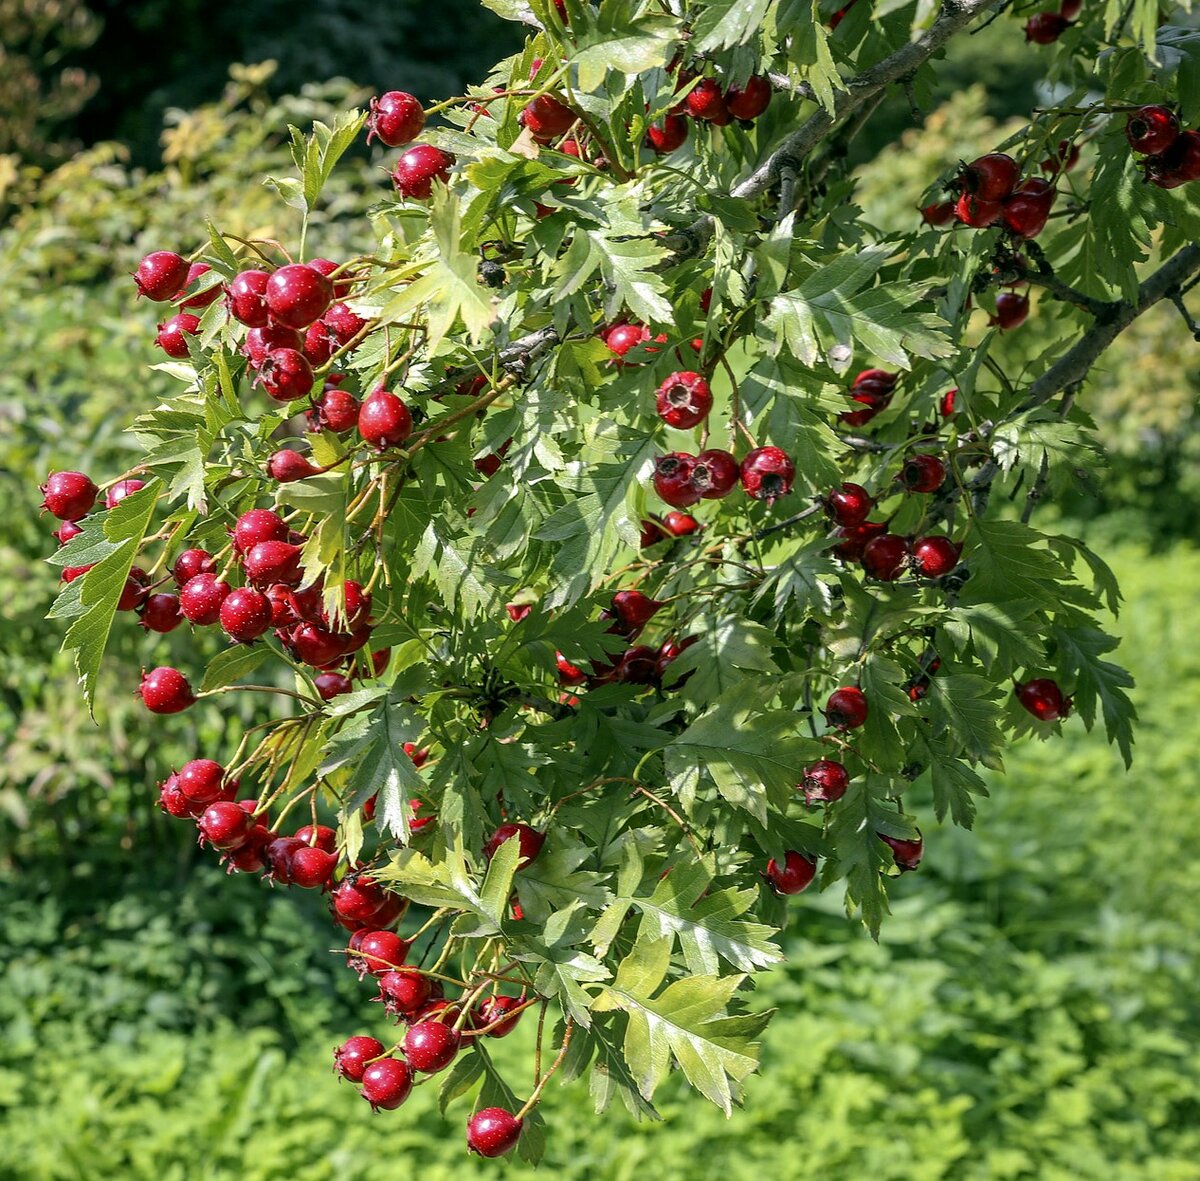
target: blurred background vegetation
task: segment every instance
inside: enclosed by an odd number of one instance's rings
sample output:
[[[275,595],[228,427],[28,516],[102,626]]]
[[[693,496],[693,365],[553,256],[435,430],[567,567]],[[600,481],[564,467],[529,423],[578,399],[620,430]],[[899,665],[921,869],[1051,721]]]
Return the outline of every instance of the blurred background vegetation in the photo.
[[[350,1033],[382,1031],[368,994],[326,949],[337,944],[320,900],[225,876],[152,804],[154,783],[185,758],[232,748],[231,735],[257,715],[191,711],[167,728],[147,728],[131,693],[138,670],[196,642],[184,633],[154,638],[119,618],[97,722],[88,719],[45,613],[56,588],[35,486],[50,469],[71,465],[111,479],[135,454],[122,429],[135,410],[168,392],[151,343],[153,311],[134,304],[128,274],[146,250],[198,246],[207,217],[244,236],[293,236],[295,219],[259,181],[287,169],[286,124],[304,125],[393,85],[429,98],[453,92],[514,46],[513,31],[469,0],[371,7],[327,0],[297,8],[266,0],[232,6],[107,0],[0,0],[0,319],[7,348],[0,375],[0,594],[6,606],[0,648],[0,1177],[17,1181],[379,1179],[420,1168],[429,1181],[496,1174],[462,1152],[462,1110],[443,1122],[427,1087],[398,1115],[376,1115],[328,1070],[332,1047]],[[769,1168],[839,1180],[1200,1180],[1200,1065],[1194,1052],[1200,969],[1200,823],[1192,734],[1200,704],[1200,619],[1192,611],[1200,559],[1193,546],[1200,477],[1193,420],[1198,381],[1192,343],[1169,309],[1146,317],[1108,353],[1085,400],[1114,465],[1098,487],[1048,508],[1113,556],[1129,603],[1120,625],[1143,719],[1134,774],[1074,722],[1060,742],[1015,749],[972,834],[929,826],[923,871],[897,884],[895,915],[877,946],[844,920],[837,896],[805,896],[793,903],[787,963],[760,991],[759,1004],[781,1007],[745,1109],[728,1122],[690,1096],[666,1099],[666,1126],[585,1118],[582,1087],[551,1091],[548,1169],[569,1178],[626,1178],[664,1164],[682,1181],[755,1179]],[[1007,121],[1039,102],[1037,63],[1004,20],[972,42],[918,129],[897,118],[856,145],[860,201],[880,226],[905,226],[932,175],[1003,137]],[[321,254],[344,257],[362,237],[359,219],[383,180],[383,156],[363,151],[341,168],[313,240]],[[1014,367],[1036,356],[1055,331],[1049,306],[1006,342]],[[515,1073],[527,1062],[528,1027],[500,1046]]]

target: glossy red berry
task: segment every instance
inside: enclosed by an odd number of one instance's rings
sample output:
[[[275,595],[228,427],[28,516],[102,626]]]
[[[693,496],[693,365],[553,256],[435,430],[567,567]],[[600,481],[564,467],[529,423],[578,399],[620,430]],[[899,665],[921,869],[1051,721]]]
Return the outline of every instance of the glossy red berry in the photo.
[[[779,895],[788,896],[800,893],[811,883],[815,875],[816,863],[794,849],[786,852],[784,865],[780,866],[774,857],[769,861],[764,875],[774,891]]]
[[[188,280],[189,265],[186,259],[176,253],[168,251],[154,251],[143,258],[133,276],[139,295],[156,302],[170,301],[182,291]]]
[[[927,454],[917,454],[910,457],[903,466],[898,477],[899,481],[908,491],[916,493],[931,493],[941,487],[946,477],[945,464],[935,456]]]
[[[988,322],[993,326],[997,326],[1002,330],[1014,329],[1024,323],[1028,316],[1030,308],[1030,302],[1027,296],[1009,292],[1002,292],[996,296],[995,313]]]
[[[388,896],[374,880],[362,875],[351,875],[342,881],[332,893],[331,899],[335,915],[341,920],[349,920],[360,925],[370,922],[388,902]]]
[[[487,1036],[495,1038],[503,1038],[512,1032],[520,1021],[522,1000],[507,995],[495,995],[482,1000],[476,1009],[474,1025]]]
[[[958,199],[954,207],[955,215],[959,222],[971,228],[986,228],[996,223],[1003,215],[1004,207],[1001,201],[988,201],[965,191]]]
[[[403,968],[387,971],[379,976],[380,997],[390,1015],[403,1017],[414,1014],[430,999],[431,989],[430,979],[415,969]]]
[[[1157,105],[1146,105],[1130,113],[1126,123],[1125,134],[1131,149],[1137,152],[1149,155],[1161,154],[1173,145],[1180,133],[1180,123],[1175,113],[1165,106]]]
[[[522,1121],[504,1108],[493,1107],[480,1110],[471,1117],[467,1126],[467,1143],[470,1151],[484,1157],[494,1158],[508,1154],[519,1140],[523,1125]]]
[[[297,330],[306,328],[320,318],[333,301],[334,295],[333,285],[327,277],[314,268],[305,264],[287,264],[272,273],[266,285],[265,299],[272,320],[277,324]]]
[[[756,500],[765,500],[770,504],[790,492],[795,474],[794,464],[788,455],[779,447],[768,446],[755,449],[748,453],[742,461],[740,471],[741,483],[747,495]]]
[[[401,1106],[412,1091],[412,1072],[404,1061],[394,1058],[382,1058],[365,1067],[362,1077],[361,1093],[374,1110],[393,1110]]]
[[[320,473],[320,469],[311,464],[307,457],[288,447],[274,452],[268,461],[267,470],[269,476],[279,482],[291,482],[303,479]]]
[[[999,152],[992,152],[977,158],[965,167],[960,174],[960,180],[966,192],[985,202],[998,202],[1010,195],[1018,182],[1020,171],[1017,162],[1009,155]]]
[[[928,578],[940,578],[951,572],[958,565],[961,548],[949,538],[941,535],[929,535],[916,540],[912,546],[914,565],[921,576]]]
[[[269,353],[282,348],[287,348],[302,353],[303,343],[303,335],[296,330],[269,322],[265,327],[249,329],[242,350],[247,357],[251,369],[257,370],[261,367]]]
[[[939,409],[942,417],[949,417],[955,413],[958,388],[952,388],[945,393],[942,397],[939,405]]]
[[[622,358],[634,348],[650,339],[650,330],[644,326],[630,323],[623,323],[612,326],[603,336],[604,342],[610,351]]]
[[[42,508],[47,510],[58,519],[65,522],[75,522],[84,517],[94,506],[99,493],[97,485],[85,474],[73,471],[52,472],[40,489],[43,495]]]
[[[831,550],[835,556],[846,562],[856,562],[860,560],[867,544],[874,538],[886,533],[887,526],[882,523],[868,521],[856,526],[839,529],[837,534],[842,540]]]
[[[185,359],[189,356],[187,342],[187,337],[197,335],[200,324],[199,317],[189,312],[180,312],[157,326],[156,344],[169,356],[175,359]]]
[[[708,449],[701,452],[694,458],[690,478],[693,487],[703,499],[721,499],[736,487],[741,474],[738,463],[730,452],[719,449]]]
[[[858,728],[864,724],[868,715],[868,703],[860,688],[854,687],[843,687],[834,691],[828,699],[824,713],[828,723],[835,728],[844,730]]]
[[[225,770],[219,763],[210,759],[195,759],[184,764],[175,777],[177,788],[186,800],[194,804],[205,806],[220,799],[226,791],[227,785]]]
[[[709,413],[713,404],[712,394],[708,383],[702,375],[691,371],[681,371],[669,375],[658,388],[656,398],[657,412],[667,425],[680,429],[689,429],[699,424]]]
[[[721,125],[728,122],[730,117],[725,98],[718,83],[714,79],[706,78],[700,80],[687,95],[684,101],[684,109],[687,115],[694,119],[713,122]]]
[[[546,834],[523,823],[507,823],[498,827],[485,844],[483,850],[485,858],[490,861],[504,843],[516,836],[519,841],[519,858],[516,870],[524,869],[538,857],[546,839]]]
[[[204,805],[196,805],[187,800],[179,791],[177,783],[177,776],[173,774],[159,785],[159,807],[165,813],[177,818],[193,818],[199,815],[203,810]]]
[[[358,947],[358,953],[362,961],[364,971],[376,976],[381,976],[389,971],[398,969],[404,965],[410,944],[394,932],[383,930],[363,931]]]
[[[924,206],[921,210],[921,219],[924,224],[939,227],[947,225],[955,218],[955,203],[950,201],[941,201]]]
[[[577,686],[583,684],[587,679],[587,674],[576,666],[567,661],[561,652],[556,652],[556,666],[560,683],[566,686]]]
[[[730,115],[739,120],[750,121],[755,119],[765,112],[771,102],[772,88],[768,79],[761,75],[751,75],[743,87],[730,87],[725,94],[725,103]]]
[[[623,630],[627,634],[640,630],[661,608],[663,604],[636,590],[618,591],[613,597],[611,609]]]
[[[350,343],[366,325],[367,321],[349,308],[345,303],[335,303],[326,312],[321,321],[340,347]]]
[[[311,392],[314,380],[314,374],[311,364],[301,351],[290,348],[280,348],[268,351],[260,366],[257,382],[269,397],[280,403],[288,403],[304,397]]]
[[[134,478],[119,481],[111,486],[106,493],[104,505],[105,509],[110,510],[114,508],[126,498],[145,487],[144,481]]]
[[[919,835],[916,839],[894,838],[883,834],[879,834],[881,840],[892,849],[894,862],[902,872],[916,870],[922,860],[924,851],[923,840]]]
[[[167,593],[159,593],[147,596],[142,604],[140,621],[142,627],[149,631],[161,634],[169,633],[182,623],[183,619],[178,596]]]
[[[450,170],[455,161],[455,157],[429,144],[416,144],[405,151],[397,161],[392,174],[393,184],[401,197],[422,200],[430,198],[434,180],[449,184]]]
[[[657,493],[667,503],[677,508],[689,507],[701,499],[701,492],[691,481],[696,458],[688,453],[674,452],[660,457],[656,460],[653,481]]]
[[[808,766],[805,770],[802,782],[799,786],[804,793],[806,802],[810,804],[835,801],[844,795],[849,783],[849,775],[844,766],[836,761],[821,759]]]
[[[203,308],[214,302],[222,296],[223,286],[219,283],[180,300],[178,305],[181,310],[191,308]],[[202,262],[192,263],[188,270],[184,291],[200,280],[201,277],[211,271],[211,266]]]
[[[1056,190],[1045,179],[1034,177],[1022,182],[1014,194],[1005,201],[1002,218],[1005,226],[1010,232],[1027,239],[1036,238],[1044,228],[1056,197]]]
[[[1169,148],[1161,154],[1147,157],[1144,163],[1146,180],[1160,188],[1171,189],[1200,178],[1200,132],[1188,130],[1181,132]]]
[[[82,527],[75,522],[67,520],[62,522],[57,530],[53,531],[52,534],[61,545],[65,545],[76,536],[83,532]]]
[[[412,94],[400,91],[389,91],[378,97],[372,97],[367,124],[368,128],[367,143],[376,136],[388,147],[400,147],[412,142],[424,130],[425,114],[421,104]]]
[[[263,635],[270,628],[272,621],[272,606],[266,595],[249,587],[241,587],[231,591],[224,599],[219,610],[219,621],[222,628],[231,639],[241,643],[249,643]]]
[[[208,626],[218,622],[222,604],[231,591],[230,585],[211,573],[205,573],[194,576],[185,583],[180,592],[179,599],[180,609],[184,617],[191,623],[198,626]]]
[[[314,846],[303,845],[292,851],[289,860],[289,879],[290,883],[301,888],[314,889],[325,886],[329,883],[338,862],[336,854]]]
[[[180,671],[168,666],[161,666],[143,674],[138,692],[147,708],[155,714],[174,714],[187,708],[197,701],[186,678]]]
[[[254,823],[252,817],[234,801],[218,800],[207,806],[197,822],[202,838],[217,849],[228,851],[238,848],[245,840]]]
[[[431,1075],[445,1069],[457,1055],[461,1042],[460,1034],[449,1025],[435,1020],[415,1022],[408,1030],[404,1039],[404,1051],[411,1069]]]
[[[861,560],[864,570],[869,576],[882,581],[892,581],[899,577],[904,570],[909,557],[909,543],[904,537],[885,533],[868,542],[864,548]]]
[[[845,483],[832,490],[824,499],[823,503],[826,514],[833,522],[842,527],[851,527],[862,523],[874,508],[874,500],[864,487],[854,483]]]
[[[520,118],[524,126],[535,139],[542,143],[548,143],[562,136],[576,121],[578,116],[572,109],[551,95],[538,95],[525,106]]]
[[[356,1083],[361,1082],[369,1061],[382,1056],[385,1052],[385,1046],[374,1037],[359,1035],[350,1038],[334,1050],[335,1071],[344,1078]]]
[[[364,440],[380,451],[392,446],[397,446],[410,436],[412,428],[412,419],[408,408],[400,398],[383,387],[378,387],[361,404],[357,425],[359,433]]]
[[[341,270],[343,264],[327,258],[313,258],[307,265],[329,279],[333,286],[334,298],[338,300],[344,300],[350,295],[355,277],[353,273],[342,272],[335,280],[334,275]]]
[[[1058,40],[1062,33],[1071,23],[1061,15],[1054,13],[1039,13],[1030,17],[1024,27],[1026,41],[1036,44],[1045,45],[1051,44]]]
[[[1073,144],[1068,139],[1060,140],[1054,153],[1041,162],[1041,170],[1051,176],[1073,169],[1078,162],[1080,157],[1080,150],[1078,144]]]
[[[1014,687],[1014,693],[1019,703],[1039,721],[1051,722],[1063,719],[1069,715],[1073,703],[1071,698],[1065,696],[1055,680],[1048,678],[1036,678],[1022,684],[1018,682]]]
[[[132,611],[140,607],[146,595],[148,579],[145,571],[138,567],[132,567],[119,596],[116,609],[120,611]]]
[[[314,403],[312,414],[313,429],[328,429],[337,433],[341,433],[351,430],[357,425],[360,408],[359,401],[347,391],[332,387],[326,389]]]
[[[244,555],[244,566],[247,578],[253,586],[264,590],[272,584],[280,583],[292,586],[298,585],[302,578],[301,562],[303,551],[300,546],[281,541],[264,541],[256,544]]]
[[[668,154],[680,148],[687,138],[687,121],[682,115],[666,114],[660,123],[651,125],[646,132],[647,143],[658,156]]]
[[[323,321],[319,320],[308,327],[305,331],[302,352],[306,360],[314,367],[320,367],[329,361],[338,348],[338,341]]]
[[[225,294],[226,307],[232,317],[250,328],[263,328],[268,324],[269,314],[265,296],[270,273],[262,270],[247,270],[240,273],[229,281]]]
[[[261,542],[276,540],[286,541],[289,531],[286,522],[274,510],[264,509],[251,509],[241,514],[236,521],[232,536],[232,542],[235,552],[243,555],[255,545]]]

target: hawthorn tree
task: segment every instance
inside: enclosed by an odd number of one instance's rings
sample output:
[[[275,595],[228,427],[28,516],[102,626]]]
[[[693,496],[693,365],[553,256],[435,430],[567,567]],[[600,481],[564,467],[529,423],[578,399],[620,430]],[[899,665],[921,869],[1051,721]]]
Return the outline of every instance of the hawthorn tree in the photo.
[[[1155,302],[1172,300],[1195,333],[1184,299],[1200,272],[1200,215],[1190,183],[1200,171],[1200,33],[1163,23],[1173,5],[1106,0],[1028,12],[991,0],[830,5],[803,0],[491,0],[490,7],[530,27],[525,47],[470,92],[427,107],[400,90],[292,139],[297,175],[266,180],[297,213],[293,242],[246,240],[215,227],[190,255],[160,249],[140,264],[136,292],[166,309],[157,334],[179,394],[133,420],[143,459],[100,489],[84,473],[54,472],[45,486],[65,582],[55,606],[89,701],[114,617],[136,610],[148,635],[141,698],[159,716],[226,694],[269,693],[279,709],[232,750],[202,751],[159,786],[164,810],[192,819],[231,870],[328,892],[349,961],[406,1029],[394,1045],[360,1033],[337,1048],[336,1067],[377,1108],[399,1107],[415,1080],[438,1074],[443,1105],[470,1098],[469,1147],[485,1155],[542,1153],[537,1101],[550,1078],[587,1075],[598,1111],[615,1099],[651,1118],[656,1087],[674,1070],[727,1113],[739,1099],[769,1015],[747,1007],[748,981],[778,961],[790,894],[843,884],[847,910],[877,934],[893,876],[918,867],[932,820],[971,826],[983,780],[1016,736],[1054,737],[1072,711],[1130,755],[1133,709],[1098,615],[1119,601],[1110,570],[1080,539],[1034,527],[1039,501],[1072,475],[1088,440],[1086,377],[1109,343]],[[955,40],[994,19],[1037,45],[1059,97],[1012,136],[911,195],[912,228],[885,234],[856,208],[846,148],[880,110],[918,110]],[[308,227],[332,168],[363,134],[384,144],[389,169],[353,259],[314,259]],[[530,1010],[538,1031],[532,1084],[501,1076],[487,1050]],[[1054,319],[1053,342],[1030,367],[1006,368],[1002,340],[1031,315]],[[207,666],[161,637],[185,624],[223,630],[230,643]]]

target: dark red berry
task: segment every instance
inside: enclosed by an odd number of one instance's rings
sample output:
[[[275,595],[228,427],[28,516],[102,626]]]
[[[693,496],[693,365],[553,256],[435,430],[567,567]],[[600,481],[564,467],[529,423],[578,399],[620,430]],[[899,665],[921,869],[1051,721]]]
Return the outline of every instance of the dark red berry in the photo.
[[[223,289],[220,283],[180,300],[178,305],[180,309],[197,308],[203,308],[216,301],[222,295]],[[184,290],[190,287],[205,274],[211,272],[211,266],[202,262],[196,262],[189,267]]]
[[[652,124],[647,130],[646,135],[647,143],[656,154],[663,155],[671,153],[681,147],[687,137],[687,121],[682,115],[666,114],[660,124]]]
[[[1052,176],[1072,169],[1078,163],[1080,156],[1080,150],[1078,145],[1065,139],[1060,140],[1054,153],[1041,162],[1042,171]]]
[[[192,578],[200,574],[213,573],[216,568],[215,562],[210,554],[203,549],[193,548],[181,552],[177,557],[172,567],[172,573],[177,586],[181,588]]]
[[[1159,105],[1146,105],[1130,113],[1127,120],[1125,132],[1129,145],[1134,151],[1149,155],[1160,155],[1173,145],[1180,133],[1179,119],[1169,108]]]
[[[311,392],[314,380],[313,368],[301,351],[290,348],[280,348],[269,351],[261,362],[257,382],[268,396],[279,403],[288,403],[304,397]]]
[[[520,1138],[523,1122],[504,1108],[492,1107],[480,1110],[471,1117],[467,1126],[467,1143],[470,1151],[484,1157],[492,1158],[502,1156],[511,1151]]]
[[[363,439],[380,451],[400,444],[410,435],[412,428],[412,419],[408,408],[400,398],[382,387],[378,387],[361,404],[357,424],[358,430]]]
[[[251,509],[241,514],[237,520],[232,535],[233,549],[239,554],[244,555],[255,545],[265,541],[286,540],[289,532],[286,522],[274,511],[267,509]]]
[[[298,330],[306,328],[320,318],[333,301],[334,295],[333,285],[327,277],[314,268],[305,264],[287,264],[272,273],[266,285],[265,299],[272,321],[283,326]]]
[[[141,610],[141,624],[146,630],[161,634],[169,633],[182,623],[183,619],[178,596],[167,593],[150,594],[144,601]]]
[[[941,201],[924,206],[921,210],[921,217],[924,224],[940,227],[949,224],[955,216],[955,203],[950,201]]]
[[[849,775],[844,766],[836,761],[821,759],[808,766],[805,770],[802,782],[799,786],[803,790],[807,804],[812,804],[835,801],[844,795],[849,783]]]
[[[224,599],[219,610],[219,619],[222,629],[234,640],[240,643],[249,643],[263,635],[272,625],[272,606],[266,595],[249,587],[241,587],[231,591]]]
[[[706,78],[700,80],[684,99],[684,109],[687,115],[694,119],[713,122],[722,125],[729,121],[729,113],[724,95],[718,83],[712,79]]]
[[[312,465],[308,459],[297,451],[285,447],[273,453],[268,462],[267,471],[272,478],[280,482],[291,482],[303,479],[320,473],[320,469]]]
[[[945,480],[946,470],[944,463],[934,455],[926,454],[917,454],[912,456],[905,462],[898,477],[899,481],[908,491],[916,493],[931,493],[941,487]]]
[[[66,583],[70,583],[81,577],[93,568],[92,564],[74,567],[64,567],[61,573],[61,580]]]
[[[516,870],[524,869],[537,858],[545,842],[546,834],[522,823],[507,823],[498,827],[486,843],[483,850],[485,858],[490,861],[505,842],[516,836],[519,841],[519,858]]]
[[[502,995],[484,998],[477,1007],[474,1022],[475,1028],[494,1038],[503,1038],[515,1029],[521,1017],[521,1011],[513,1013],[514,1009],[519,1010],[523,1002],[518,998]]]
[[[421,132],[425,123],[425,114],[420,102],[410,93],[399,91],[389,91],[376,98],[372,97],[367,124],[368,128],[367,143],[371,142],[372,137],[377,137],[388,147],[400,147],[413,141]]]
[[[460,1034],[447,1024],[434,1020],[415,1023],[409,1029],[404,1038],[404,1052],[412,1069],[427,1074],[437,1073],[449,1065],[457,1054],[461,1043]]]
[[[162,811],[177,818],[193,818],[197,816],[203,811],[204,805],[197,805],[190,802],[180,793],[177,783],[177,776],[172,773],[159,787],[159,806]]]
[[[321,698],[327,701],[344,694],[352,691],[353,685],[350,679],[343,674],[335,672],[324,672],[314,677],[314,683]]]
[[[1014,193],[1004,204],[1003,223],[1010,232],[1027,239],[1036,238],[1044,228],[1056,196],[1056,191],[1050,183],[1041,178],[1034,177],[1024,181]]]
[[[335,915],[340,919],[349,920],[359,925],[369,923],[388,902],[388,896],[374,880],[364,875],[351,875],[342,881],[333,892],[331,899]]]
[[[119,481],[111,486],[106,493],[104,505],[107,510],[113,509],[126,498],[141,490],[145,485],[142,480],[132,478]]]
[[[73,521],[63,521],[58,529],[51,533],[61,545],[65,545],[76,536],[83,532],[82,527]]]
[[[363,964],[363,971],[378,976],[404,966],[410,944],[394,932],[383,930],[369,931],[361,932],[361,938],[358,944],[358,952]]]
[[[1053,722],[1068,717],[1073,703],[1071,698],[1065,696],[1055,680],[1048,678],[1038,678],[1014,685],[1014,692],[1020,704],[1039,721]]]
[[[412,1088],[412,1076],[410,1068],[404,1061],[394,1058],[382,1058],[367,1066],[363,1072],[361,1093],[374,1110],[393,1110],[401,1106],[409,1096]]]
[[[346,346],[365,326],[367,321],[349,308],[345,303],[335,303],[325,313],[322,322],[340,346]]]
[[[768,108],[772,95],[772,88],[768,79],[761,75],[751,75],[742,88],[730,87],[725,94],[726,108],[735,119],[750,121],[759,117]]]
[[[817,863],[795,850],[788,850],[782,868],[774,858],[769,861],[764,875],[774,891],[779,895],[788,896],[800,893],[813,881]]]
[[[143,674],[138,692],[147,708],[155,714],[174,714],[187,708],[197,701],[186,678],[180,671],[168,666],[161,666]]]
[[[958,564],[961,547],[947,537],[940,535],[931,535],[917,539],[913,545],[913,557],[917,571],[923,576],[929,578],[940,578],[951,572]]]
[[[610,351],[622,358],[634,348],[650,339],[649,329],[642,325],[627,323],[623,323],[612,326],[603,336],[604,342]]]
[[[197,822],[202,838],[219,850],[229,851],[240,847],[253,825],[253,818],[234,801],[219,800],[207,806]]]
[[[197,759],[186,762],[176,776],[177,788],[184,797],[193,804],[205,806],[222,798],[227,789],[227,782],[224,768],[214,760],[206,759]]]
[[[684,508],[696,503],[701,497],[700,490],[693,485],[692,476],[696,457],[686,453],[674,452],[660,457],[656,460],[653,481],[658,495],[667,503],[677,508]]]
[[[184,617],[191,623],[198,626],[208,626],[218,622],[222,604],[231,591],[229,584],[220,579],[214,574],[207,573],[197,575],[184,584],[179,596],[180,609]]]
[[[693,486],[703,499],[720,499],[727,495],[737,485],[740,475],[739,464],[730,452],[719,449],[710,449],[700,452],[694,459],[690,478]]]
[[[269,354],[278,349],[286,348],[299,352],[303,350],[303,337],[299,331],[269,322],[267,326],[260,328],[252,328],[247,334],[242,350],[247,357],[251,369],[259,370]]]
[[[1074,21],[1079,15],[1082,9],[1083,4],[1083,0],[1063,0],[1060,4],[1060,15],[1068,21]]]
[[[832,549],[833,555],[846,562],[855,562],[860,560],[867,544],[874,538],[886,533],[887,526],[882,523],[867,521],[857,526],[840,529],[837,534],[842,540]]]
[[[901,871],[913,871],[917,869],[922,859],[924,851],[922,838],[910,839],[894,838],[880,833],[880,838],[892,849],[894,862]]]
[[[1200,178],[1200,133],[1188,130],[1181,132],[1169,148],[1161,154],[1148,157],[1144,162],[1146,181],[1164,189],[1171,189]]]
[[[904,537],[885,533],[868,542],[864,548],[861,560],[863,568],[868,575],[882,581],[893,581],[902,573],[909,557],[909,543]]]
[[[526,105],[520,117],[523,125],[536,140],[542,143],[548,143],[562,136],[576,121],[578,116],[572,109],[551,95],[538,95]]]
[[[429,199],[434,179],[449,184],[450,170],[455,161],[455,157],[429,144],[415,144],[399,157],[392,174],[393,184],[401,197],[422,200]]]
[[[289,860],[289,880],[291,884],[308,889],[320,888],[328,884],[337,865],[337,855],[315,846],[302,845],[292,851]]]
[[[269,316],[265,295],[270,273],[260,270],[247,270],[240,273],[228,282],[225,293],[226,307],[232,317],[250,328],[263,328],[268,324]]]
[[[313,367],[320,367],[330,360],[338,348],[338,341],[323,321],[316,321],[305,330],[302,352],[305,358]]]
[[[165,302],[171,300],[182,291],[188,280],[189,265],[186,259],[176,253],[168,251],[155,251],[143,258],[133,276],[139,295],[156,302]]]
[[[641,629],[663,607],[662,603],[647,596],[639,591],[618,591],[613,597],[611,610],[616,617],[624,634],[630,634]]]
[[[146,572],[138,567],[132,567],[123,587],[117,602],[116,609],[120,611],[133,611],[141,605],[146,595],[148,582]]]
[[[171,317],[157,327],[156,343],[169,356],[175,359],[186,359],[189,355],[186,337],[198,334],[200,323],[199,317],[189,312],[182,312]]]
[[[567,686],[577,686],[583,684],[587,679],[587,674],[576,666],[567,661],[561,652],[556,652],[556,665],[560,683]]]
[[[1002,330],[1011,330],[1023,324],[1028,316],[1030,308],[1030,302],[1027,296],[1009,292],[1001,292],[996,298],[994,315],[989,320],[990,325],[997,326]]]
[[[874,508],[874,500],[864,487],[854,483],[844,483],[833,490],[824,498],[823,504],[827,516],[839,526],[850,527],[861,524]]]
[[[755,449],[748,453],[742,461],[740,471],[741,483],[747,495],[756,500],[765,500],[770,504],[790,492],[795,474],[794,464],[788,455],[779,447],[768,446]]]
[[[346,637],[333,633],[318,625],[310,623],[303,623],[293,628],[282,638],[285,645],[295,658],[316,668],[327,668],[336,663],[347,654]]]
[[[61,521],[74,522],[84,517],[94,506],[99,493],[97,485],[85,474],[73,471],[58,471],[50,474],[40,489],[43,495],[42,507]]]
[[[710,412],[713,402],[712,394],[708,383],[701,374],[690,371],[680,371],[670,375],[658,387],[656,398],[657,412],[667,425],[680,429],[689,429],[699,424]]]
[[[955,205],[955,214],[959,222],[971,228],[986,228],[996,223],[1003,216],[1004,208],[1002,201],[988,201],[965,191],[958,199]]]
[[[864,724],[868,715],[868,703],[860,688],[854,687],[843,687],[834,691],[828,699],[824,713],[828,723],[835,728],[844,730],[858,728]]]
[[[415,969],[402,968],[397,970],[389,970],[379,976],[380,997],[390,1015],[403,1017],[414,1014],[430,999],[431,991],[430,979]]]
[[[244,556],[244,566],[247,578],[255,588],[264,589],[275,583],[282,583],[291,586],[297,585],[303,577],[301,567],[302,547],[282,541],[265,541],[255,544]]]
[[[1041,45],[1053,44],[1060,37],[1063,31],[1069,26],[1070,22],[1060,15],[1052,13],[1039,13],[1030,17],[1024,27],[1026,41]]]
[[[298,829],[294,835],[299,840],[308,845],[314,846],[328,852],[333,852],[336,848],[336,834],[335,830],[325,825],[317,825],[307,824]]]
[[[313,416],[313,429],[327,429],[340,433],[350,430],[356,426],[360,410],[360,405],[357,399],[347,391],[328,387],[314,403],[313,410],[308,413]]]
[[[344,1078],[356,1083],[361,1082],[369,1060],[380,1057],[385,1053],[385,1046],[372,1036],[358,1035],[350,1038],[334,1051],[335,1071]]]
[[[962,170],[960,178],[964,191],[985,202],[999,202],[1011,194],[1019,179],[1020,171],[1017,162],[1009,155],[999,152],[992,152],[975,159]]]

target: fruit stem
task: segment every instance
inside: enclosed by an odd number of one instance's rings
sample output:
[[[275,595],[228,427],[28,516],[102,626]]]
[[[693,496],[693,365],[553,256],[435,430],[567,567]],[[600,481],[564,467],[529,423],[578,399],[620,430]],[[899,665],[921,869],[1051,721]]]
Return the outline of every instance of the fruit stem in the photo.
[[[516,1114],[516,1120],[523,1120],[537,1104],[546,1086],[564,1060],[570,1045],[574,1027],[574,1021],[571,1017],[565,1023],[563,1040],[557,1056],[544,1076],[540,1080],[531,1096]]]

